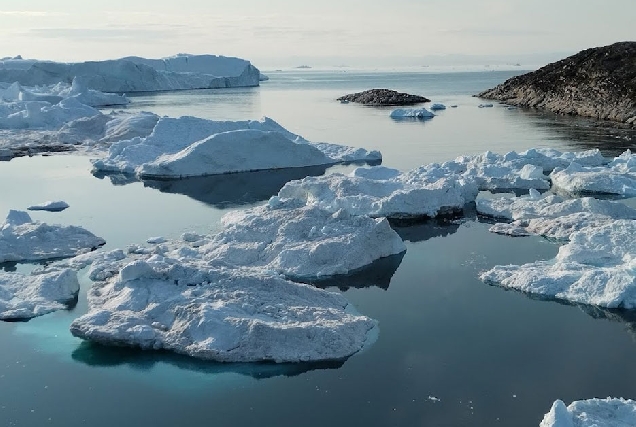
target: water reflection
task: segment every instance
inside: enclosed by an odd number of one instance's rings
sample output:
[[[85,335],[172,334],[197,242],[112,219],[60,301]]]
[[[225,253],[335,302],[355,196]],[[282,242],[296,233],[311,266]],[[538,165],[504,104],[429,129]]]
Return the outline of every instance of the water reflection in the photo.
[[[181,194],[206,204],[220,209],[251,204],[267,200],[278,193],[287,182],[304,178],[308,176],[316,176],[323,175],[330,166],[323,165],[298,168],[289,168],[225,174],[166,180],[142,180],[144,186],[158,190],[163,193]],[[125,185],[140,181],[136,176],[124,174],[109,174],[95,171],[94,176],[100,179],[108,178],[114,186]]]
[[[82,342],[72,351],[72,360],[94,367],[113,367],[126,366],[139,371],[149,371],[160,364],[166,364],[184,370],[207,374],[235,373],[258,379],[265,379],[279,376],[292,377],[314,370],[337,369],[343,366],[346,360],[342,360],[306,363],[287,363],[279,364],[266,362],[258,363],[224,363],[199,360],[194,358],[165,351],[146,351],[132,348],[120,347],[111,347],[89,342]]]
[[[344,292],[352,288],[369,288],[375,286],[387,291],[392,278],[400,265],[406,252],[402,253],[382,258],[375,261],[367,266],[346,275],[333,276],[327,279],[323,279],[297,280],[301,282],[311,284],[316,287],[323,289],[332,287],[336,287],[340,290]]]

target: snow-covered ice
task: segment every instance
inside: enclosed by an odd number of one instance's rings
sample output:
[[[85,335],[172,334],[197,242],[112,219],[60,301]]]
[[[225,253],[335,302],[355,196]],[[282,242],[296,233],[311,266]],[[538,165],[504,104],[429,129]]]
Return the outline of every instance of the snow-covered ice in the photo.
[[[106,243],[103,239],[96,236],[83,228],[75,226],[50,225],[32,220],[27,212],[11,210],[4,223],[0,227],[0,262],[12,262],[31,261],[70,257],[96,248]]]
[[[477,212],[483,215],[510,220],[513,222],[495,224],[490,230],[497,233],[518,236],[536,234],[557,239],[568,239],[571,233],[591,226],[598,226],[610,223],[617,219],[636,219],[636,210],[621,203],[605,200],[600,200],[588,197],[566,200],[556,195],[548,195],[542,198],[536,190],[530,190],[530,196],[512,198],[506,197],[491,199],[478,199],[476,203]]]
[[[30,206],[26,209],[31,210],[41,210],[55,212],[63,211],[69,207],[68,203],[61,201],[47,201],[42,203]]]
[[[260,361],[293,362],[343,359],[359,351],[373,335],[377,322],[357,313],[341,295],[324,291],[310,286],[291,282],[278,277],[241,269],[219,269],[194,265],[156,255],[126,264],[106,281],[96,282],[88,293],[89,312],[73,321],[70,332],[75,336],[108,345],[123,345],[158,350],[163,349],[204,359],[228,362],[255,362]]]
[[[79,290],[79,285],[76,272],[70,269],[62,269],[54,271],[38,274],[27,275],[0,271],[0,320],[24,320],[66,308],[76,297]]]
[[[604,399],[594,399],[575,401],[566,407],[563,401],[557,400],[553,403],[552,407],[540,423],[540,427],[628,427],[636,425],[636,401],[619,398],[608,398]]]
[[[158,59],[149,59],[137,57],[131,57],[113,60],[72,63],[60,63],[49,61],[25,60],[0,60],[0,82],[17,82],[26,86],[40,86],[61,83],[69,83],[78,76],[88,88],[105,92],[127,92],[219,88],[231,87],[258,86],[260,74],[259,70],[248,61],[237,58],[208,55],[178,55],[173,57]]]
[[[461,211],[466,203],[474,201],[478,190],[474,182],[451,175],[447,175],[437,170],[413,171],[399,175],[387,168],[359,168],[350,175],[334,174],[318,177],[311,177],[287,183],[280,191],[278,195],[270,199],[269,206],[276,206],[281,203],[296,203],[319,207],[330,212],[344,210],[355,215],[364,215],[374,217],[405,218],[430,217]]]
[[[35,88],[24,87],[17,82],[13,83],[4,89],[0,88],[0,101],[11,102],[43,101],[52,104],[56,104],[67,98],[73,98],[82,103],[94,107],[117,106],[129,104],[129,99],[122,95],[111,93],[105,93],[95,90],[87,88],[82,82],[82,78],[74,78],[70,85],[63,83],[58,83],[53,85],[33,87]]]
[[[176,177],[209,175],[243,171],[319,165],[355,161],[377,160],[382,157],[378,152],[326,143],[311,143],[290,132],[271,119],[265,118],[259,121],[215,121],[190,117],[170,118],[164,117],[159,119],[150,135],[116,142],[110,146],[108,157],[93,161],[94,169],[112,172],[134,173],[144,177]]]
[[[604,224],[591,226],[571,233],[569,242],[559,248],[558,255],[552,260],[535,262],[523,265],[497,266],[480,274],[480,278],[487,283],[498,285],[548,297],[609,308],[619,308],[632,309],[636,308],[636,240],[632,237],[636,231],[636,220],[615,220]]]
[[[410,118],[427,119],[435,117],[435,114],[428,110],[424,108],[414,109],[405,109],[402,108],[393,110],[390,114],[390,117],[394,119]]]
[[[628,150],[614,159],[606,166],[588,165],[580,164],[580,162],[574,162],[564,168],[557,169],[552,172],[550,176],[554,187],[559,191],[575,194],[587,193],[606,194],[613,194],[627,196],[636,196],[636,157]]]

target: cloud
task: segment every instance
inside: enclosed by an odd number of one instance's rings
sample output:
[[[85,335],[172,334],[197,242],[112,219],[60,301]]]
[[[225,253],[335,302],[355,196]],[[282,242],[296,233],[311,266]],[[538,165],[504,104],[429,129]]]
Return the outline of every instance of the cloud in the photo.
[[[129,40],[152,39],[171,37],[175,36],[177,32],[166,29],[150,29],[128,28],[103,28],[99,29],[91,28],[37,28],[28,30],[28,34],[36,37],[47,38],[69,39],[74,41],[81,40],[104,41],[120,41]]]

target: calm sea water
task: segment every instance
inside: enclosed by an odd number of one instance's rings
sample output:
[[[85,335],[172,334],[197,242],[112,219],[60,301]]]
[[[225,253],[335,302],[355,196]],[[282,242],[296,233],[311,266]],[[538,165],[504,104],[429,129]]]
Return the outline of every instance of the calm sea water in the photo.
[[[537,237],[511,238],[488,233],[488,224],[470,214],[458,221],[432,221],[396,229],[408,244],[406,255],[384,260],[352,280],[328,283],[334,291],[343,292],[359,311],[380,321],[379,341],[362,353],[340,363],[285,365],[263,364],[242,365],[207,363],[173,355],[98,347],[81,342],[68,334],[69,322],[86,311],[85,291],[89,285],[84,272],[78,305],[71,311],[52,314],[23,323],[0,323],[0,426],[172,426],[176,425],[291,426],[492,426],[536,426],[555,398],[567,401],[593,397],[619,396],[636,398],[634,357],[636,353],[636,315],[544,301],[481,283],[477,273],[496,264],[521,263],[554,257],[559,246]],[[632,134],[591,127],[587,122],[501,107],[478,109],[479,100],[470,96],[507,79],[512,73],[399,74],[300,71],[274,74],[259,88],[153,94],[134,97],[130,110],[147,110],[172,116],[191,115],[216,119],[254,119],[267,115],[310,140],[335,142],[382,150],[385,165],[405,170],[422,164],[490,150],[500,152],[546,146],[567,150],[599,147],[607,154],[616,154],[635,143]],[[106,239],[108,249],[143,242],[150,236],[178,237],[183,231],[214,232],[223,213],[263,203],[288,180],[351,169],[342,167],[242,174],[177,181],[129,182],[116,177],[92,177],[88,159],[76,155],[16,159],[0,164],[0,212],[48,200],[65,199],[72,207],[61,213],[33,212],[32,217],[49,222],[82,225]],[[425,95],[437,102],[459,105],[426,122],[395,122],[388,118],[389,110],[337,103],[336,96],[373,87],[386,87]],[[3,265],[8,270],[28,271],[32,265]]]

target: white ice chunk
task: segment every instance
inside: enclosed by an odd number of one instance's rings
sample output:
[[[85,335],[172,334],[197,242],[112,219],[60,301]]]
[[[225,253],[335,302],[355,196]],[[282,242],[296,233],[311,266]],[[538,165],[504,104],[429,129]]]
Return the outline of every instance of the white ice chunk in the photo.
[[[350,176],[335,174],[319,177],[309,177],[302,180],[289,182],[280,190],[278,195],[269,200],[271,206],[291,202],[311,206],[316,206],[331,212],[343,210],[355,215],[365,215],[373,217],[405,218],[432,217],[462,210],[465,204],[475,200],[477,189],[474,183],[436,170],[423,172],[419,171],[398,175],[388,179],[372,179],[386,174],[386,169],[380,169],[377,173],[370,171],[355,172]],[[363,175],[372,175],[371,180]]]
[[[619,398],[608,398],[604,399],[594,399],[575,401],[566,407],[562,400],[556,400],[553,404],[551,410],[546,414],[541,422],[539,427],[628,427],[636,425],[636,401]]]
[[[41,260],[68,257],[97,248],[105,243],[103,239],[96,236],[83,228],[74,226],[49,225],[36,221],[32,221],[27,212],[11,211],[6,220],[0,227],[0,262],[16,262]]]
[[[17,273],[11,273],[0,271],[0,320],[24,320],[66,308],[68,304],[72,302],[77,295],[79,288],[76,272],[70,269],[62,269],[62,270],[39,274],[24,275]]]
[[[485,282],[558,299],[610,308],[619,308],[632,309],[636,308],[636,240],[632,238],[636,230],[636,220],[615,220],[604,224],[587,227],[572,233],[568,243],[560,247],[555,259],[548,261],[539,261],[523,265],[496,266],[480,275],[481,279]]]
[[[341,295],[267,275],[235,269],[198,268],[181,262],[177,263],[156,256],[151,259],[135,261],[124,266],[119,274],[111,276],[108,281],[95,283],[88,294],[89,312],[72,322],[71,331],[75,336],[108,345],[126,345],[144,349],[167,350],[203,359],[227,362],[254,362],[261,361],[294,362],[343,359],[355,353],[363,347],[377,325],[375,321],[356,313]]]
[[[427,119],[435,117],[435,114],[428,110],[424,108],[416,109],[405,109],[402,108],[393,110],[390,114],[390,117],[394,119],[409,118]]]
[[[41,210],[55,212],[63,211],[69,207],[68,203],[64,201],[47,201],[42,203],[30,206],[26,209],[31,210]]]

